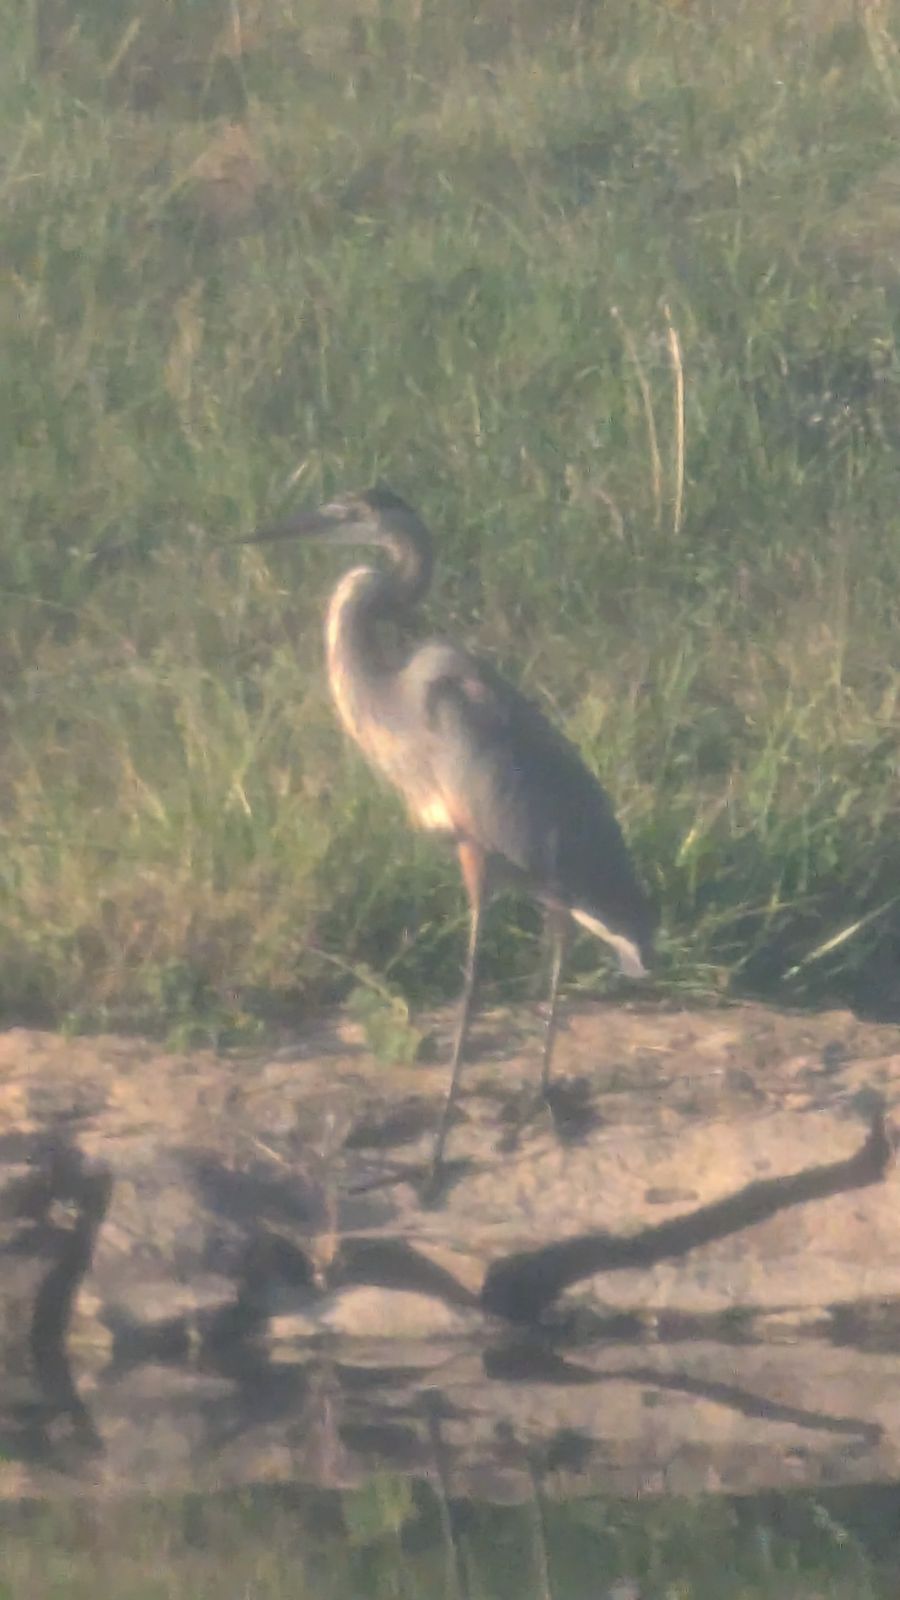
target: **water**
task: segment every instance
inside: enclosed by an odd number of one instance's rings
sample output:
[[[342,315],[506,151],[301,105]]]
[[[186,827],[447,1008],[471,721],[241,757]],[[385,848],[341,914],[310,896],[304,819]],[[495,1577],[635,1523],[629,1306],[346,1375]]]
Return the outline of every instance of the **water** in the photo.
[[[61,1372],[57,1389],[7,1388],[2,1407],[0,1593],[3,1600],[50,1600],[50,1596],[246,1600],[377,1597],[500,1600],[863,1600],[900,1595],[900,1387],[892,1317],[818,1335],[771,1324],[764,1339],[735,1325],[731,1339],[699,1336],[697,1326],[665,1339],[637,1325],[611,1325],[608,1338],[377,1345],[355,1342],[291,1353],[243,1352],[240,1364],[189,1361],[184,1352],[82,1377],[77,1397]]]

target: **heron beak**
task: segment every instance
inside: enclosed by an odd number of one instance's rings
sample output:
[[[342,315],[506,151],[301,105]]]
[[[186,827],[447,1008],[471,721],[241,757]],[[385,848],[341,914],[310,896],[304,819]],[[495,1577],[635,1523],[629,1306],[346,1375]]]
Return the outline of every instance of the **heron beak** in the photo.
[[[300,513],[278,522],[264,526],[249,535],[240,537],[236,542],[243,544],[253,544],[297,538],[322,538],[338,534],[341,528],[341,518],[346,516],[345,512],[326,506],[314,511]]]

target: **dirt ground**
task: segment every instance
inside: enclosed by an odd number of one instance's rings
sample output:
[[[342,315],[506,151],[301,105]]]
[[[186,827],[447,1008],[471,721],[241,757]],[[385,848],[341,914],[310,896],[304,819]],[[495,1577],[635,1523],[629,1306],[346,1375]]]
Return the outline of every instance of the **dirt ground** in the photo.
[[[480,1018],[441,1191],[422,1192],[431,1137],[445,1087],[450,1013],[430,1017],[436,1044],[430,1064],[392,1067],[375,1061],[358,1025],[338,1013],[308,1030],[286,1030],[258,1051],[167,1053],[138,1038],[74,1038],[14,1028],[0,1037],[0,1340],[4,1354],[0,1409],[12,1491],[52,1433],[84,1471],[124,1482],[150,1452],[160,1483],[174,1482],[187,1461],[212,1463],[222,1407],[244,1444],[232,1472],[252,1477],[278,1436],[277,1460],[316,1479],[369,1470],[348,1448],[336,1419],[363,1403],[347,1372],[371,1372],[372,1402],[422,1435],[422,1394],[452,1389],[470,1424],[458,1431],[459,1471],[487,1471],[488,1438],[508,1414],[520,1432],[574,1427],[573,1405],[618,1483],[652,1476],[666,1428],[644,1437],[640,1397],[649,1387],[665,1406],[675,1454],[698,1427],[707,1468],[723,1482],[789,1481],[798,1468],[764,1449],[776,1422],[828,1476],[887,1471],[900,1451],[886,1374],[900,1340],[900,1267],[892,1115],[900,1090],[900,1028],[862,1024],[848,1013],[784,1014],[753,1004],[702,1012],[584,1004],[568,1010],[559,1045],[553,1111],[532,1111],[540,1044],[538,1019],[497,1010]],[[287,1383],[279,1419],[260,1434],[258,1384]],[[157,1444],[147,1436],[148,1406],[156,1419]]]

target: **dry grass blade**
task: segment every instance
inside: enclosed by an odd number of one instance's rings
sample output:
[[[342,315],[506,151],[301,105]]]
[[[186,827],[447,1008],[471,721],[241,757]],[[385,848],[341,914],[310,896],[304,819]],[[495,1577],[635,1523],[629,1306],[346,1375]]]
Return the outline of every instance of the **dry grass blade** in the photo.
[[[673,534],[678,535],[682,524],[685,462],[685,393],[683,365],[680,340],[672,319],[669,306],[665,303],[664,310],[667,326],[667,342],[673,376],[674,394],[673,398],[674,414],[674,461],[675,483],[673,511]]]
[[[634,368],[642,400],[646,424],[654,514],[654,527],[659,530],[662,519],[662,468],[651,391],[635,340],[618,307],[612,306],[611,313],[620,329],[625,347]]]

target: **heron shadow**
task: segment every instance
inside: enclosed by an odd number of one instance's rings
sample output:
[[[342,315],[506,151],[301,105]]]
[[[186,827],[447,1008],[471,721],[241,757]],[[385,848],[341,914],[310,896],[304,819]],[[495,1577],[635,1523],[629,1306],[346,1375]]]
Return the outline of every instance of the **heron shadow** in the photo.
[[[594,1105],[594,1087],[588,1077],[584,1075],[565,1079],[552,1080],[543,1093],[529,1090],[508,1099],[501,1113],[501,1120],[506,1126],[497,1144],[498,1152],[509,1155],[519,1148],[523,1136],[542,1117],[548,1119],[559,1142],[566,1147],[584,1143],[606,1120]]]
[[[431,1103],[423,1097],[413,1099],[408,1099],[399,1106],[382,1114],[365,1115],[355,1122],[344,1142],[345,1149],[383,1149],[415,1142],[430,1128],[433,1118]]]
[[[452,1189],[465,1177],[475,1170],[475,1163],[467,1159],[448,1161],[442,1161],[436,1165],[432,1161],[424,1170],[417,1187],[417,1193],[419,1202],[424,1210],[433,1210],[446,1200]]]

